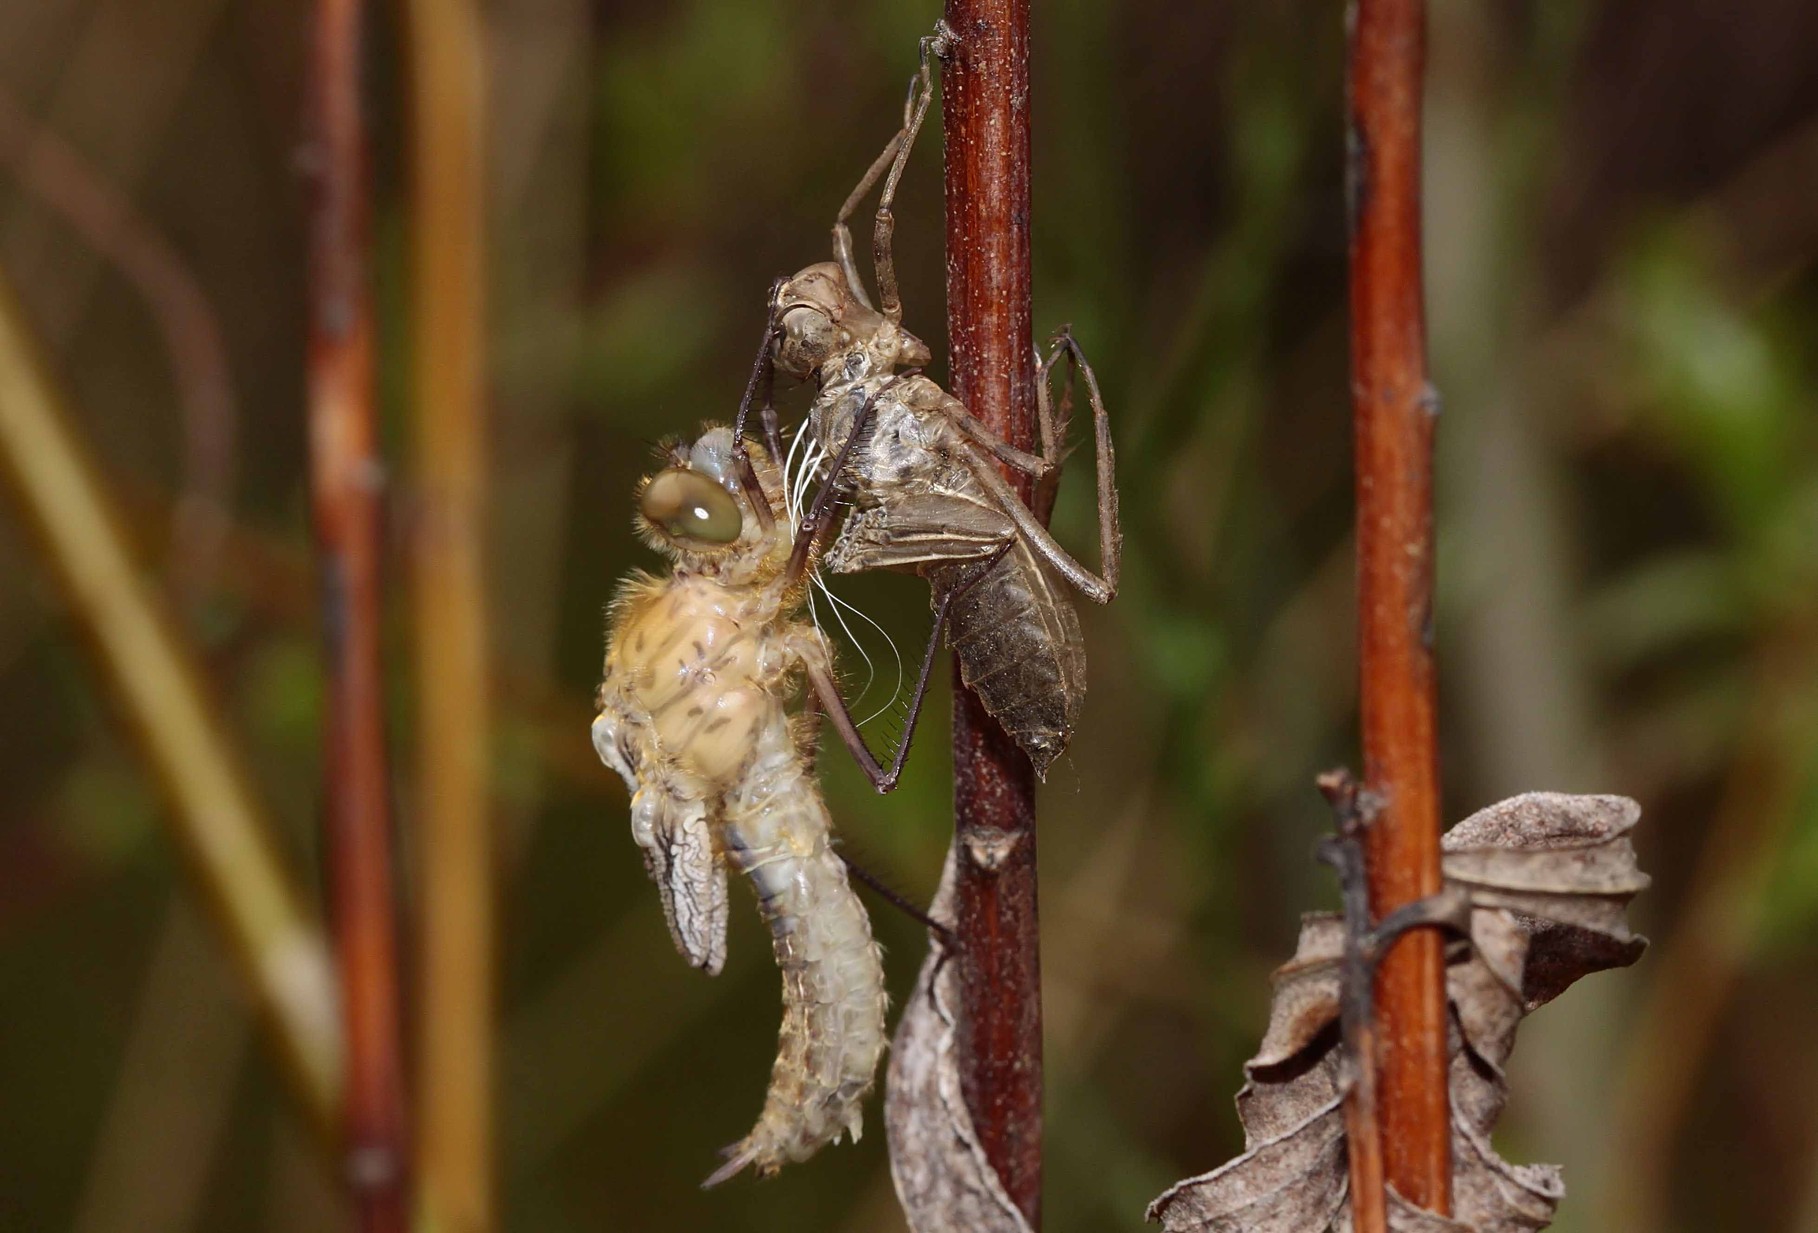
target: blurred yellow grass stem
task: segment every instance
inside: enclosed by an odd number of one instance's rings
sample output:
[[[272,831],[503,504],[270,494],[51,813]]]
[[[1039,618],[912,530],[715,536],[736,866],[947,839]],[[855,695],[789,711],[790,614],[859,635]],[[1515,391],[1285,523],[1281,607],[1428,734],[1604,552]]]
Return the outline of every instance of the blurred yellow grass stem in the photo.
[[[492,1103],[493,993],[493,893],[488,821],[488,701],[483,556],[485,382],[483,109],[484,53],[479,12],[469,0],[406,0],[411,96],[414,390],[417,498],[412,531],[421,875],[418,1166],[426,1227],[440,1233],[483,1233],[493,1227]]]
[[[127,718],[170,803],[166,821],[191,866],[302,1103],[319,1129],[329,1133],[335,1122],[342,1061],[334,984],[323,934],[283,872],[264,812],[245,778],[228,734],[213,713],[189,653],[132,560],[100,484],[70,425],[28,333],[10,286],[0,281],[0,476],[17,501],[73,613],[82,624],[114,702]]]

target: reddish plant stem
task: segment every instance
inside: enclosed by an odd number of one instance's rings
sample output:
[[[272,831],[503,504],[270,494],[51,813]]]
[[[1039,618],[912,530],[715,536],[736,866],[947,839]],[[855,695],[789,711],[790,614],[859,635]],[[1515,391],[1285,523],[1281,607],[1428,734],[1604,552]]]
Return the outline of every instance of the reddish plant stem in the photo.
[[[360,87],[363,7],[359,0],[318,0],[310,97],[312,194],[309,216],[310,299],[308,369],[312,496],[322,584],[329,680],[326,726],[325,848],[346,1034],[346,1073],[343,1114],[346,1179],[367,1233],[403,1233],[407,1211],[399,981],[380,644],[380,462],[376,453],[373,330],[369,261],[369,196]]]
[[[1383,804],[1367,841],[1371,909],[1376,917],[1441,889],[1435,669],[1432,652],[1432,450],[1436,401],[1427,380],[1422,278],[1420,191],[1421,82],[1424,64],[1424,0],[1355,0],[1349,45],[1349,154],[1352,387],[1356,438],[1361,712],[1365,787]],[[1442,939],[1436,929],[1413,930],[1391,948],[1377,979],[1378,1103],[1386,1181],[1407,1199],[1432,1211],[1450,1212],[1451,1184]]]
[[[1042,1151],[1042,1045],[1033,770],[1028,760],[961,682],[955,667],[954,740],[955,841],[959,851],[956,903],[962,953],[960,1048],[963,1090],[984,1151],[1009,1196],[1039,1229]],[[948,318],[952,390],[974,415],[1020,449],[1034,448],[1034,368],[1031,332],[1028,0],[948,0],[945,17],[957,38],[943,73]],[[1021,476],[1009,475],[1026,500],[1032,492]]]

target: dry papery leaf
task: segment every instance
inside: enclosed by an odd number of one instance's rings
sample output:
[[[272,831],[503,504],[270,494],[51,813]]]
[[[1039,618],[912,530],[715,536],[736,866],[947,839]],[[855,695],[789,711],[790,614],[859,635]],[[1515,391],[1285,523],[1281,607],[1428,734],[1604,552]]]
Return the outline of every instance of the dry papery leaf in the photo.
[[[983,1152],[962,1095],[955,1046],[955,1007],[958,1003],[958,969],[943,937],[930,931],[930,951],[901,1016],[892,1047],[886,1083],[885,1122],[894,1185],[910,1228],[916,1233],[1032,1233],[1029,1224],[1006,1192]],[[943,876],[928,913],[937,921],[952,919],[954,856],[950,850]]]
[[[1508,1096],[1503,1071],[1521,1018],[1588,973],[1634,963],[1647,944],[1628,930],[1623,909],[1649,881],[1639,870],[1628,834],[1639,819],[1639,807],[1628,798],[1537,793],[1513,797],[1472,815],[1442,838],[1446,882],[1470,896],[1470,938],[1449,951],[1450,1053],[1455,1215],[1449,1219],[1415,1208],[1391,1190],[1389,1227],[1397,1233],[1519,1233],[1546,1228],[1564,1191],[1556,1166],[1510,1165],[1493,1151],[1490,1134]],[[1245,1134],[1245,1153],[1215,1171],[1177,1183],[1152,1203],[1147,1215],[1171,1233],[1351,1233],[1345,1146],[1339,984],[1345,927],[1335,914],[1305,916],[1295,956],[1275,974],[1270,1024],[1236,1101]]]

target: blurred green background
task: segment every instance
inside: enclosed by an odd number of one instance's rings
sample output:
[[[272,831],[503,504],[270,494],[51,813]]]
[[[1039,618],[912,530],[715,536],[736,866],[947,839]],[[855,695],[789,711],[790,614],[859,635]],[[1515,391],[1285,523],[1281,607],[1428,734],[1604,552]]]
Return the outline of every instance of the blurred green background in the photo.
[[[1530,1022],[1514,1058],[1505,1154],[1566,1164],[1565,1231],[1818,1230],[1818,464],[1813,338],[1818,315],[1818,8],[1802,0],[1435,1],[1432,12],[1427,166],[1431,348],[1441,419],[1439,622],[1445,785],[1450,817],[1523,789],[1626,792],[1646,808],[1637,844],[1657,883],[1633,914],[1657,946],[1638,968],[1593,980]],[[1093,682],[1079,733],[1041,795],[1048,1076],[1048,1229],[1136,1228],[1148,1198],[1237,1150],[1232,1097],[1301,912],[1335,899],[1309,852],[1327,821],[1311,775],[1355,758],[1339,4],[1099,5],[1060,0],[1034,6],[1036,328],[1074,324],[1114,412],[1127,535],[1123,594],[1085,617]],[[774,1042],[778,980],[754,914],[739,901],[728,971],[712,981],[678,963],[626,829],[626,795],[586,740],[606,603],[619,576],[654,559],[629,534],[629,494],[656,438],[734,411],[773,277],[825,256],[834,208],[892,129],[932,3],[497,1],[491,4],[491,541],[501,942],[500,1171],[509,1230],[898,1229],[879,1130],[769,1182],[695,1188],[758,1110]],[[307,6],[228,0],[9,0],[0,14],[1,142],[0,261],[43,337],[154,577],[178,605],[308,886],[317,887],[320,683],[305,491],[300,126]],[[0,544],[0,1229],[285,1230],[336,1228],[333,1182],[282,1090],[157,822],[160,808],[15,520]],[[49,131],[139,212],[226,342],[232,435],[173,377],[159,310],[21,179]],[[902,790],[880,800],[832,752],[822,761],[847,850],[916,899],[931,892],[950,825],[940,705]],[[409,519],[412,486],[403,411],[405,233],[395,12],[381,5],[373,55],[381,311],[394,523]],[[943,330],[938,125],[930,125],[896,210],[908,325],[938,346]],[[891,577],[840,585],[913,656],[928,623],[919,583]],[[232,531],[200,564],[171,530],[186,493],[226,492]],[[922,952],[916,926],[871,900],[898,1001]],[[1062,539],[1088,550],[1091,508],[1079,468],[1056,516]],[[400,589],[394,746],[412,738]],[[896,676],[886,647],[870,636],[878,705]],[[397,786],[407,839],[414,789]]]

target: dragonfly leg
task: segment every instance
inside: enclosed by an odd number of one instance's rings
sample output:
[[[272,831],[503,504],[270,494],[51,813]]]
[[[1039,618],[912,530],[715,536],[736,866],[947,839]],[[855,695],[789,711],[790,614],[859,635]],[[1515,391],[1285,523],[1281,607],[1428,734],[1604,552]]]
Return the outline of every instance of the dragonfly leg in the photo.
[[[1057,469],[1057,465],[1041,455],[1022,450],[1010,444],[969,413],[958,401],[949,396],[947,404],[943,404],[943,412],[972,444],[1006,465],[1037,480],[1042,482]]]
[[[1121,536],[1117,523],[1115,489],[1111,490],[1108,506],[1101,493],[1101,515],[1108,510],[1108,522],[1102,517],[1100,544],[1103,574],[1097,574],[1086,568],[1059,543],[1004,478],[986,453],[968,442],[960,442],[969,469],[1034,552],[1064,577],[1087,598],[1101,604],[1110,602],[1116,595],[1119,579]],[[1101,464],[1101,475],[1107,470]]]
[[[894,264],[893,249],[894,222],[893,205],[898,183],[932,100],[934,91],[930,55],[944,55],[949,42],[944,23],[933,36],[921,40],[919,70],[911,82],[905,103],[901,145],[884,184],[874,222],[873,252],[874,268],[879,290],[881,311],[892,324],[900,324],[903,311]]]
[[[869,191],[883,178],[883,187],[874,222],[873,258],[882,312],[891,323],[901,323],[902,309],[893,256],[894,217],[893,206],[896,189],[933,97],[932,58],[945,55],[951,39],[943,22],[934,35],[921,39],[921,61],[905,96],[903,123],[843,203],[833,229],[833,248],[852,292],[865,308],[873,308],[857,271],[848,221]]]
[[[1038,395],[1038,414],[1046,403],[1047,379],[1058,359],[1064,355],[1068,364],[1068,376],[1058,413],[1049,412],[1050,423],[1044,430],[1044,444],[1057,468],[1064,454],[1066,434],[1072,410],[1073,385],[1076,376],[1083,377],[1092,414],[1095,443],[1097,519],[1099,532],[1101,567],[1114,592],[1117,584],[1122,539],[1115,474],[1115,454],[1109,420],[1094,370],[1067,326],[1056,333],[1048,360],[1044,363]],[[1042,519],[1045,524],[1048,509],[1042,509]],[[1047,497],[1051,508],[1052,494]]]
[[[948,592],[940,601],[897,749],[887,770],[869,748],[841,692],[823,647],[818,655],[804,655],[806,672],[814,695],[857,764],[880,794],[888,793],[896,787],[906,760],[931,680],[933,666],[955,592]]]
[[[1033,511],[1044,524],[1049,523],[1058,491],[1061,468],[1068,453],[1067,441],[1071,427],[1077,364],[1076,352],[1062,344],[1062,338],[1071,339],[1070,328],[1064,325],[1053,341],[1047,357],[1037,356],[1038,370],[1035,389],[1036,413],[1042,456],[1050,463],[1050,470],[1036,477],[1036,487],[1030,504]],[[1052,374],[1057,363],[1064,358],[1067,362],[1067,375],[1057,406],[1052,395]]]
[[[897,158],[903,143],[903,133],[900,129],[892,137],[842,204],[833,227],[833,248],[849,288],[855,299],[867,309],[874,309],[856,265],[848,220],[862,199]]]
[[[1038,554],[1088,598],[1106,604],[1116,595],[1120,577],[1122,539],[1115,481],[1115,459],[1108,417],[1094,374],[1070,333],[1064,330],[1057,337],[1054,351],[1042,366],[1037,391],[1038,416],[1043,422],[1044,449],[1050,457],[1039,457],[1011,446],[949,397],[944,410],[961,435],[958,444],[971,471]],[[1065,422],[1051,410],[1045,388],[1053,367],[1063,355],[1084,376],[1094,415],[1100,564],[1101,573],[1093,573],[1056,541],[1037,512],[1047,514],[1053,492],[1044,490],[1059,463]],[[1034,477],[1037,482],[1035,509],[1023,501],[993,464],[996,458]],[[1071,414],[1071,375],[1068,394],[1063,399],[1062,412]]]
[[[739,469],[739,479],[748,499],[766,530],[775,524],[775,513],[759,482],[746,450],[746,433],[753,404],[760,394],[759,415],[772,465],[781,467],[784,461],[778,419],[774,404],[775,371],[772,348],[777,332],[777,297],[783,280],[777,279],[772,285],[769,301],[770,306],[765,329],[734,423],[734,456]]]
[[[799,648],[813,695],[856,762],[881,795],[897,787],[929,689],[940,642],[953,604],[984,576],[1014,545],[1008,541],[986,557],[964,582],[942,593],[936,605],[935,617],[897,747],[887,770],[868,747],[835,678],[824,644],[816,640]]]
[[[816,694],[810,691],[804,699],[800,715],[799,738],[799,748],[803,764],[810,777],[817,774],[820,729],[823,712]]]
[[[957,946],[957,939],[951,930],[901,895],[883,880],[869,871],[845,852],[835,850],[850,874],[882,898],[931,931],[939,935],[947,946]]]

